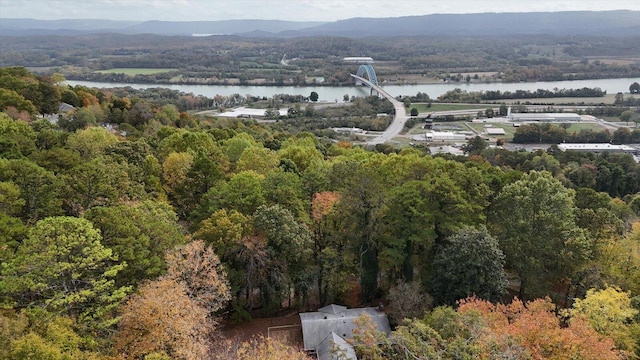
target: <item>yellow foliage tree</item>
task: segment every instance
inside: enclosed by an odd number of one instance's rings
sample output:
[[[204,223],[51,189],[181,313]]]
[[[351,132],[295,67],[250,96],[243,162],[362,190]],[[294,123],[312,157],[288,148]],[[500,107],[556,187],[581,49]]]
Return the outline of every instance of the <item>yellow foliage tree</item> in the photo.
[[[193,164],[194,160],[193,155],[184,152],[180,153],[170,153],[162,164],[163,176],[168,194],[169,193],[173,193],[176,188],[183,184],[187,176],[189,170]]]
[[[571,314],[574,318],[583,318],[600,334],[611,337],[616,343],[617,348],[632,353],[637,345],[634,339],[633,327],[639,326],[630,322],[639,311],[632,307],[630,294],[623,291],[616,287],[608,287],[601,290],[592,289],[588,290],[585,298],[575,300]]]
[[[116,336],[115,348],[119,355],[125,359],[139,359],[151,354],[164,353],[173,359],[190,360],[198,360],[207,358],[209,350],[209,340],[213,327],[208,318],[208,311],[187,295],[188,291],[185,286],[172,279],[164,277],[155,281],[147,282],[140,287],[139,293],[128,300],[121,309],[121,320],[119,326],[120,330]]]

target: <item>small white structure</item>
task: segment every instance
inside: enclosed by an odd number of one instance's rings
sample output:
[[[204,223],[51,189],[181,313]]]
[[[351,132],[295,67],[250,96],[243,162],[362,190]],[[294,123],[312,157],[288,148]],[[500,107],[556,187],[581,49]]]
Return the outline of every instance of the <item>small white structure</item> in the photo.
[[[418,141],[442,141],[440,142],[449,141],[457,141],[466,140],[467,137],[468,136],[462,133],[450,132],[444,132],[433,131],[413,136],[412,139]]]
[[[345,134],[366,134],[366,132],[364,129],[352,127],[353,128],[339,127],[330,128],[330,129],[338,133]]]
[[[558,148],[562,151],[577,151],[597,153],[608,152],[634,154],[639,151],[627,145],[617,145],[606,143],[563,143],[558,145]]]

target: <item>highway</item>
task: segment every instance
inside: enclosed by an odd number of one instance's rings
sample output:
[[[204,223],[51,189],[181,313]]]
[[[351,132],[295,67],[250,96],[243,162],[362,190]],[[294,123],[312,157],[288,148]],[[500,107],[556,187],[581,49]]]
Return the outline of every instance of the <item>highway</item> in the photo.
[[[366,84],[381,95],[388,99],[393,104],[395,111],[395,115],[392,122],[383,133],[376,137],[364,143],[368,145],[375,145],[384,143],[389,141],[400,133],[403,129],[408,118],[404,104],[404,103],[397,100],[391,95],[385,91],[382,87],[376,85],[364,78],[353,74],[349,74],[354,78]]]

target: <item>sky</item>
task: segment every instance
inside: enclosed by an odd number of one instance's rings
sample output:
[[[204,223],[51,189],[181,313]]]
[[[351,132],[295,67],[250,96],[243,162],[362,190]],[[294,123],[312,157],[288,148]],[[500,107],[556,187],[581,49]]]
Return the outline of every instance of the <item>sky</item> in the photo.
[[[362,0],[0,0],[0,18],[30,18],[50,20],[61,19],[103,19],[140,21],[155,20],[193,21],[239,19],[258,19],[304,21],[332,21],[357,17],[394,17],[440,13],[522,12],[535,12],[589,10],[597,11],[626,9],[640,11],[640,0],[370,0],[366,1]]]

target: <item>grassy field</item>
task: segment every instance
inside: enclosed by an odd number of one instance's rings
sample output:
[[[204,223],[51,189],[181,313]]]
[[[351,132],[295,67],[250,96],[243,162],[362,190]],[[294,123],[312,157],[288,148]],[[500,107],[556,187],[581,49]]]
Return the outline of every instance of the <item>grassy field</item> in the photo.
[[[493,135],[490,137],[502,138],[508,141],[512,140],[517,128],[512,125],[514,124],[508,123],[490,123],[491,127],[496,128],[501,128],[505,130],[506,135]],[[469,121],[468,126],[469,126],[481,134],[484,134],[485,130],[485,123],[470,123]]]
[[[607,129],[601,125],[597,123],[572,123],[570,127],[566,130],[569,134],[583,130],[592,130],[597,132]],[[506,135],[504,136],[491,136],[494,137],[501,137],[508,141],[512,140],[514,135],[518,128],[514,127],[512,123],[490,123],[491,127],[496,128],[504,128]],[[483,134],[485,130],[485,123],[470,123],[466,123],[475,130]],[[559,126],[559,124],[554,123],[551,125]]]
[[[427,103],[413,103],[409,108],[409,110],[414,107],[418,109],[419,112],[434,112],[443,111],[466,110],[473,109],[484,110],[489,106],[486,104],[451,104],[449,103],[445,104],[433,103],[429,108]]]
[[[171,68],[113,68],[111,69],[95,71],[98,73],[105,74],[119,74],[123,73],[123,74],[131,76],[140,75],[151,75],[175,71],[179,69]]]
[[[567,130],[568,133],[578,132],[582,130],[586,130],[601,131],[605,130],[607,128],[605,128],[599,124],[595,123],[572,123],[570,127]]]

